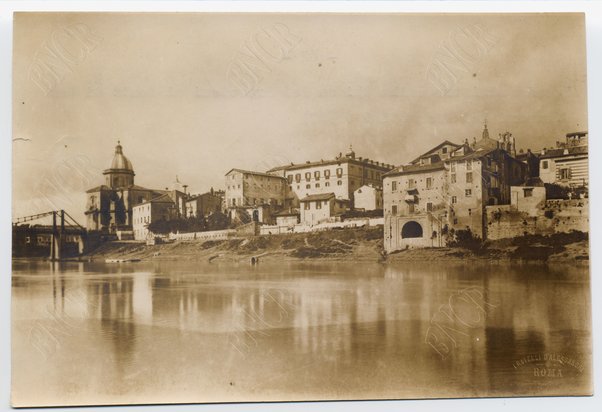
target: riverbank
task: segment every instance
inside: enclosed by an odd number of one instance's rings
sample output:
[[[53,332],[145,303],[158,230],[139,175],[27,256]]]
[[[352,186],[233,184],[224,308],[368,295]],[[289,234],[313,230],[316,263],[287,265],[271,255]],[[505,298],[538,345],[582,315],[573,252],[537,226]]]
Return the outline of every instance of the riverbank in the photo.
[[[548,236],[538,236],[534,235],[488,242],[477,246],[415,249],[404,250],[385,255],[383,249],[383,228],[350,228],[322,232],[279,235],[269,235],[214,241],[185,241],[156,245],[147,245],[141,242],[127,241],[106,242],[85,257],[92,260],[121,259],[158,260],[167,259],[201,260],[212,262],[228,261],[233,262],[249,261],[254,257],[264,261],[326,260],[341,261],[434,261],[499,260],[513,261],[518,260],[589,264],[589,247],[587,234],[578,232]]]

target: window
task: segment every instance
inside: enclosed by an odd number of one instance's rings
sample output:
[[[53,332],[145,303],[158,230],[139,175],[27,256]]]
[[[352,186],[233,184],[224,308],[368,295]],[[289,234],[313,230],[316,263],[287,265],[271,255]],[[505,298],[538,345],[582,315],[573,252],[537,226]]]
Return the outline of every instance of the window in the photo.
[[[457,202],[457,198],[456,196],[452,196],[451,198],[451,202],[452,204],[456,204]]]
[[[442,154],[446,154],[447,152],[447,147],[443,147],[442,150]]]
[[[310,184],[306,184],[306,189],[310,189],[311,187],[311,185]]]
[[[340,180],[338,180],[337,183],[338,186],[341,186],[342,185],[342,181]]]
[[[413,178],[409,178],[411,179],[408,179],[408,188],[414,188],[415,186],[415,180]]]
[[[295,176],[295,180],[298,184],[301,180],[301,174],[299,173],[298,172]]]
[[[330,170],[328,169],[326,170],[324,170],[324,175],[326,179],[329,179],[330,177]]]
[[[466,189],[465,192],[465,196],[467,197],[471,197],[472,193],[471,189]]]
[[[473,181],[473,177],[472,172],[468,172],[467,174],[466,172],[466,182],[468,183],[472,183]]]
[[[542,169],[548,169],[549,165],[548,167],[548,162],[549,161],[546,160],[542,161]]]
[[[318,188],[320,188],[320,183],[315,183],[315,187]]]
[[[524,188],[524,197],[532,197],[533,195],[533,188]]]
[[[431,189],[432,187],[432,178],[430,177],[429,176],[426,180],[426,187],[427,189]]]
[[[309,210],[310,208],[310,202],[304,202],[304,208],[305,210]]]
[[[407,209],[409,214],[414,213],[414,205],[413,203],[409,203]]]
[[[305,175],[305,179],[306,181],[310,181],[311,179],[311,172],[306,172]]]
[[[288,175],[287,178],[288,184],[292,184],[293,180],[293,175]]]
[[[456,170],[456,162],[451,162],[450,167],[451,172],[455,172]]]
[[[325,187],[329,187],[330,186],[330,182],[325,182]]]
[[[337,168],[336,171],[337,177],[339,178],[343,176],[343,169],[341,168]]]
[[[397,215],[397,205],[392,205],[391,210],[391,214],[393,215]]]
[[[456,183],[456,175],[457,174],[453,173],[451,175],[451,183]]]
[[[432,204],[433,203],[429,202],[426,204],[426,208],[427,212],[432,212]]]
[[[560,180],[569,180],[571,177],[571,172],[570,168],[563,168],[559,170],[559,176]]]
[[[466,170],[472,170],[472,162],[471,160],[467,160],[466,163]]]
[[[297,189],[300,189],[300,185],[297,185]]]
[[[240,189],[240,184],[239,185],[238,183],[237,188]]]
[[[392,181],[391,183],[392,191],[396,191],[397,189],[397,181]]]
[[[321,201],[316,201],[316,209],[321,209],[322,206]]]
[[[318,180],[320,179],[320,171],[315,171],[314,174],[315,179]]]
[[[493,188],[497,188],[499,187],[499,183],[497,177],[493,176],[491,176],[490,179],[490,187]]]

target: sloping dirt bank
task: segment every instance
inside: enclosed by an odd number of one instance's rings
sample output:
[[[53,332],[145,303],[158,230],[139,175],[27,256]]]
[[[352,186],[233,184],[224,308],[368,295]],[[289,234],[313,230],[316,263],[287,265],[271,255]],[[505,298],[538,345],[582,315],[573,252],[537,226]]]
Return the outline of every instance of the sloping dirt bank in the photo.
[[[409,249],[385,255],[383,251],[383,228],[350,228],[322,232],[279,235],[267,235],[216,241],[183,241],[167,244],[148,246],[140,242],[126,241],[105,243],[85,257],[93,260],[116,259],[139,259],[143,260],[172,259],[215,261],[250,261],[252,257],[259,257],[260,261],[324,260],[355,261],[439,261],[492,260],[527,260],[532,261],[589,263],[589,247],[587,234],[578,232],[548,236],[528,236],[485,243],[469,249],[461,247],[444,248]]]

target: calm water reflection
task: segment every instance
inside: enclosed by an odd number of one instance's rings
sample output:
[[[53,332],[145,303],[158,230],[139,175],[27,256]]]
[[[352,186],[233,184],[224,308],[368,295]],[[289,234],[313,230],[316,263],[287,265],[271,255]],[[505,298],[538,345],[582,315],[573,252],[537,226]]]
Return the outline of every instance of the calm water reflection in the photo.
[[[13,282],[13,403],[56,404],[187,402],[205,401],[433,397],[574,394],[588,394],[591,390],[590,294],[588,268],[473,264],[395,264],[287,263],[275,265],[264,263],[258,266],[204,265],[194,262],[162,262],[129,264],[14,262]],[[565,358],[547,360],[552,353]]]

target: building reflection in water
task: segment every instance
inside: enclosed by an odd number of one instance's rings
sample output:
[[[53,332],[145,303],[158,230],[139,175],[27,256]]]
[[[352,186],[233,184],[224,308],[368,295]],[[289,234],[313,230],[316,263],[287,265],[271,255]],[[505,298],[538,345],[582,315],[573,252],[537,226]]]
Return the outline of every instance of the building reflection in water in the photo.
[[[300,382],[311,382],[314,391],[331,391],[338,378],[345,377],[347,385],[385,396],[389,394],[436,396],[499,394],[502,389],[508,393],[560,387],[558,382],[534,383],[529,370],[517,371],[512,362],[532,353],[568,352],[587,365],[591,348],[589,337],[589,283],[583,281],[584,269],[553,269],[545,266],[447,265],[392,264],[386,265],[299,265],[284,270],[277,266],[263,265],[259,268],[183,265],[174,267],[154,266],[151,270],[134,272],[134,267],[52,266],[50,282],[53,306],[57,312],[73,313],[78,304],[80,315],[97,320],[99,327],[98,356],[114,366],[117,379],[123,379],[141,364],[152,365],[157,362],[154,346],[160,349],[167,375],[176,375],[184,368],[200,363],[205,369],[216,359],[215,373],[236,373],[240,382],[246,376],[250,389],[259,391],[274,388],[274,375],[281,390],[298,390]],[[486,309],[480,312],[460,299],[466,291]],[[588,370],[576,380],[583,385],[590,378]],[[448,350],[443,357],[435,348],[441,349],[444,343]],[[18,279],[17,285],[30,281]],[[78,300],[76,292],[86,295]],[[205,345],[201,351],[193,345]],[[88,306],[82,312],[82,301]]]

